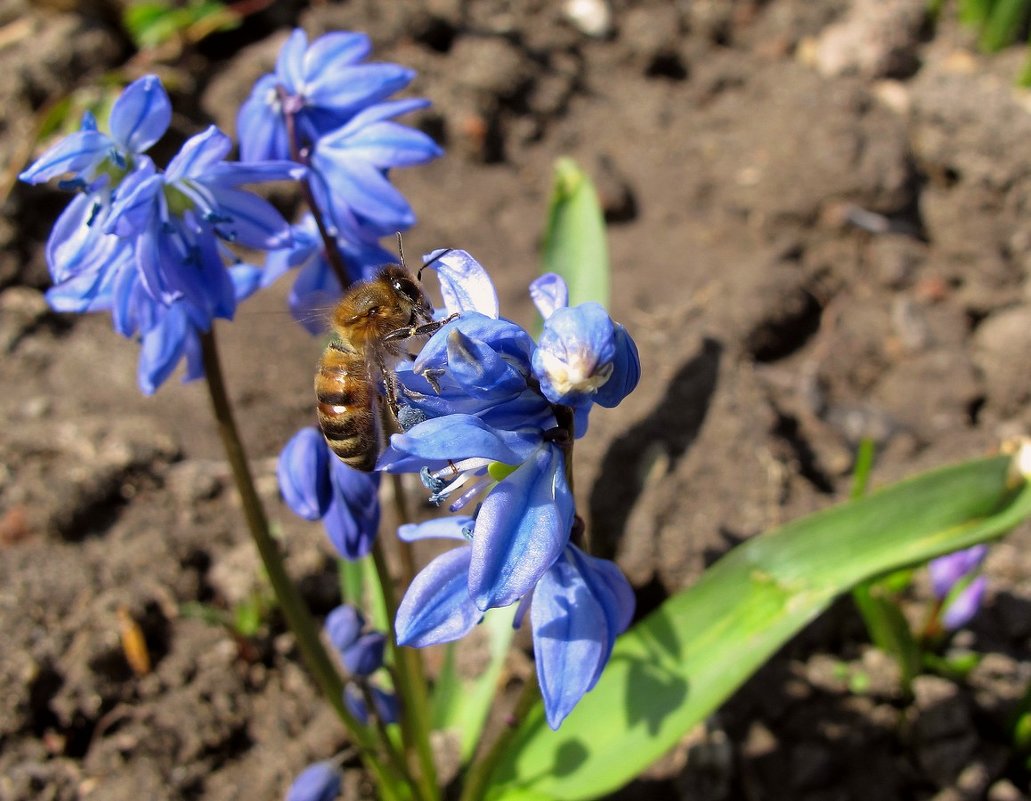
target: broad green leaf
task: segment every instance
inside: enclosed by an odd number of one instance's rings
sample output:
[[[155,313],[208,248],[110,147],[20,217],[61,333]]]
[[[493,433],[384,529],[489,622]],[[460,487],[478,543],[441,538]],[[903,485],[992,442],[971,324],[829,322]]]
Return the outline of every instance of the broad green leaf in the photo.
[[[828,607],[835,597],[861,581],[996,537],[1031,515],[1031,489],[1022,478],[1013,478],[1010,457],[999,456],[939,469],[791,523],[740,545],[707,570],[695,585],[673,597],[618,640],[610,663],[595,689],[587,694],[557,733],[548,729],[539,703],[520,725],[489,780],[486,799],[515,799],[514,791],[569,801],[596,798],[618,788],[677,743],[684,734],[715,710],[788,640]]]
[[[556,273],[563,277],[568,285],[571,305],[589,301],[596,301],[607,307],[609,302],[609,267],[604,218],[595,190],[589,178],[571,159],[561,158],[556,163],[543,247],[543,271]]]
[[[455,659],[455,642],[448,647],[444,664],[434,688],[431,713],[434,729],[449,729],[459,732],[461,737],[461,758],[463,765],[471,758],[479,742],[484,726],[497,695],[497,687],[513,632],[514,608],[489,610],[481,624],[488,632],[489,644],[489,661],[485,670],[473,680],[463,680],[458,674]]]

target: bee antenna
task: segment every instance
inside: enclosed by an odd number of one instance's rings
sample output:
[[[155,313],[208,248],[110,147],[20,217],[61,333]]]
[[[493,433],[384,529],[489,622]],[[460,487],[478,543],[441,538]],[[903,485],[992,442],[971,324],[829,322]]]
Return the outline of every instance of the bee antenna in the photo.
[[[396,235],[399,255],[400,259],[400,263],[403,268],[407,269],[403,250],[402,235],[400,231],[396,231]]]
[[[417,277],[421,282],[421,275],[423,270],[453,251],[453,248],[448,248],[443,250],[427,262],[422,265],[417,273]]]

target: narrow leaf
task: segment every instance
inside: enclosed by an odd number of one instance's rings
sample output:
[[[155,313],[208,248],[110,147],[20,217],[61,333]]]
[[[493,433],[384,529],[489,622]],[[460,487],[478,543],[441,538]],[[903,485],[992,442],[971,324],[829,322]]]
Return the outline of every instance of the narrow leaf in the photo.
[[[1001,535],[1031,514],[1031,490],[1023,479],[1011,477],[1011,459],[999,456],[936,470],[802,519],[740,545],[711,567],[693,587],[671,598],[619,640],[605,674],[556,733],[547,728],[540,704],[523,721],[489,781],[487,799],[513,799],[512,790],[567,801],[596,798],[617,789],[673,746],[688,731],[711,713],[797,632],[826,609],[837,595],[866,579]]]
[[[543,272],[553,272],[563,277],[569,288],[570,306],[587,301],[596,301],[607,307],[609,302],[609,267],[604,218],[594,187],[585,173],[569,158],[561,158],[556,162],[552,192],[543,245]]]

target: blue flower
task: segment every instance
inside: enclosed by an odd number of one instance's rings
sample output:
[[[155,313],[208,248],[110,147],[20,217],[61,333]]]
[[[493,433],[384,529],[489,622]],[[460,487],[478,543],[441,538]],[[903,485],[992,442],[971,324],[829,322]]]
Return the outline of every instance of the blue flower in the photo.
[[[356,560],[370,552],[379,525],[380,509],[378,498],[379,475],[354,470],[331,454],[321,433],[313,427],[305,427],[292,437],[280,454],[277,471],[280,488],[287,505],[297,514],[307,520],[321,519],[331,543],[345,559]]]
[[[584,694],[594,687],[610,657],[616,637],[630,625],[635,603],[630,585],[612,562],[586,555],[573,545],[567,545],[559,556],[543,574],[517,614],[516,625],[520,624],[529,599],[535,658],[548,724],[556,730]],[[468,580],[476,539],[472,518],[460,516],[418,525],[403,526],[398,535],[409,541],[429,537],[445,537],[462,540],[472,535],[473,544],[460,546],[437,557],[415,577],[399,607],[395,627],[399,644],[419,647],[453,641],[465,635],[482,618],[482,610],[470,594]]]
[[[339,768],[332,762],[325,761],[312,764],[299,774],[288,790],[285,801],[335,801],[339,796],[341,788],[341,776]]]
[[[325,245],[313,216],[307,213],[301,221],[292,227],[292,247],[269,252],[262,278],[262,286],[268,286],[289,270],[297,269],[297,276],[288,297],[288,304],[294,318],[310,333],[317,334],[325,330],[330,307],[341,297],[343,290],[326,254]],[[362,241],[355,243],[337,238],[336,244],[347,268],[349,277],[353,282],[371,278],[380,266],[393,261],[393,256],[377,244]]]
[[[576,435],[581,436],[586,428],[586,413],[594,402],[609,408],[616,406],[635,388],[640,376],[640,364],[636,346],[623,326],[615,323],[600,304],[590,302],[567,307],[568,292],[561,278],[553,273],[537,280],[531,287],[531,294],[545,319],[544,328],[533,356],[533,369],[543,395],[552,403],[572,407],[580,416]]]
[[[257,161],[292,158],[284,114],[293,116],[301,147],[309,146],[326,133],[340,127],[359,111],[386,98],[409,84],[414,77],[414,71],[395,64],[368,64],[362,63],[371,50],[371,41],[365,33],[335,32],[321,36],[309,45],[304,31],[295,29],[280,52],[274,73],[262,76],[239,111],[237,130],[241,145],[241,161]]]
[[[941,620],[943,626],[948,632],[962,627],[972,619],[978,610],[986,588],[986,577],[978,575],[987,552],[987,545],[976,545],[932,560],[928,566],[934,594],[942,604],[944,610]]]
[[[443,154],[440,148],[424,133],[392,122],[392,118],[428,105],[420,99],[381,102],[413,80],[414,72],[398,65],[361,63],[370,50],[369,38],[362,34],[338,32],[320,37],[309,46],[304,31],[295,30],[279,54],[275,73],[261,77],[241,109],[237,124],[243,161],[296,158],[311,168],[308,179],[317,208],[332,236],[359,244],[410,227],[415,217],[405,198],[391,185],[386,175],[391,168],[422,164]]]
[[[400,718],[400,705],[397,696],[374,685],[367,685],[368,692],[371,696],[377,717],[385,724],[397,723]],[[368,723],[369,715],[364,692],[361,686],[354,682],[350,682],[345,686],[344,701],[348,709],[354,717],[363,723]]]
[[[132,239],[141,280],[148,293],[166,305],[182,297],[190,304],[196,324],[206,331],[213,317],[232,318],[237,303],[225,264],[237,258],[222,244],[228,242],[255,249],[270,250],[284,247],[290,240],[290,227],[276,209],[264,199],[238,188],[241,183],[298,178],[300,167],[290,162],[266,162],[259,165],[244,165],[224,161],[233,144],[214,126],[188,140],[163,174],[154,169],[141,169],[125,180],[105,227],[106,232]]]
[[[19,175],[20,180],[35,184],[59,177],[70,176],[69,186],[82,188],[89,185],[104,171],[120,176],[132,168],[139,157],[163,136],[171,120],[171,103],[159,79],[153,75],[147,75],[128,85],[112,105],[109,121],[110,135],[99,132],[92,114],[87,114],[80,131],[64,138]]]
[[[360,612],[353,607],[345,604],[336,608],[327,616],[324,627],[332,645],[340,655],[346,669],[353,676],[366,677],[380,669],[383,665],[386,637],[382,632],[374,631],[363,633],[365,622]]]

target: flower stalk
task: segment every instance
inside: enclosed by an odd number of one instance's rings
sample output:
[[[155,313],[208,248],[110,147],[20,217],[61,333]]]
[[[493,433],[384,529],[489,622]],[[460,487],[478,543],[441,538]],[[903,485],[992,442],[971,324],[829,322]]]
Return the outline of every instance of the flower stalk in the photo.
[[[240,497],[247,525],[266,571],[285,619],[296,639],[303,658],[323,694],[332,706],[359,747],[370,768],[378,775],[384,770],[373,755],[376,744],[369,731],[347,709],[343,700],[344,684],[321,640],[315,623],[303,599],[287,573],[280,549],[271,534],[266,513],[256,489],[225,386],[214,329],[200,335],[207,387],[218,430]]]

